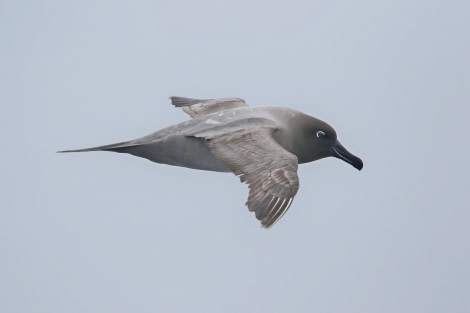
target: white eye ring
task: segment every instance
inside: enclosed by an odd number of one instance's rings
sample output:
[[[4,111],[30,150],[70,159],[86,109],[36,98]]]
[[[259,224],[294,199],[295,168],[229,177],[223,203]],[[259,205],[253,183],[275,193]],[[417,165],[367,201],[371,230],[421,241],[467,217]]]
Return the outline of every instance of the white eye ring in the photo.
[[[322,131],[317,131],[316,136],[317,134],[318,139],[320,137],[326,136],[326,134]]]

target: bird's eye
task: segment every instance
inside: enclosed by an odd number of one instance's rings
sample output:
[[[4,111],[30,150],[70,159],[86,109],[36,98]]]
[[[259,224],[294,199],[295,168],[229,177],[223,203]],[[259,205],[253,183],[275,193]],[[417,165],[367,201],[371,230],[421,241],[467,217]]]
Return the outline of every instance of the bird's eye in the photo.
[[[322,131],[317,131],[316,135],[318,138],[326,136],[326,134]]]

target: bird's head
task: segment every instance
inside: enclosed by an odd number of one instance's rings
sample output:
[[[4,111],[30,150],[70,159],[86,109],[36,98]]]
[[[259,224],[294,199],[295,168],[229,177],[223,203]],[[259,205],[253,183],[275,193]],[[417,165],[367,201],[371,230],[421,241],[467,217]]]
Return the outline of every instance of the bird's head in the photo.
[[[327,157],[335,157],[340,159],[350,164],[357,169],[360,170],[363,168],[363,164],[362,160],[358,157],[352,154],[339,142],[337,138],[336,131],[328,124],[318,120],[313,128],[312,127],[308,130],[309,132],[309,136],[313,142],[313,148],[312,155],[315,159],[319,159]]]

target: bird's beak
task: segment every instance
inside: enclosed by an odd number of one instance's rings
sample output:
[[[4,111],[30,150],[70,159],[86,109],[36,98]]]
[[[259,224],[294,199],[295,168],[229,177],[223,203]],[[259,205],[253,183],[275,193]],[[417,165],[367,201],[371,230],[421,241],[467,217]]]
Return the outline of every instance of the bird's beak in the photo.
[[[350,164],[357,169],[360,170],[363,168],[363,163],[361,159],[355,156],[348,151],[338,142],[340,141],[336,141],[336,143],[332,146],[333,152],[332,156],[336,157]]]

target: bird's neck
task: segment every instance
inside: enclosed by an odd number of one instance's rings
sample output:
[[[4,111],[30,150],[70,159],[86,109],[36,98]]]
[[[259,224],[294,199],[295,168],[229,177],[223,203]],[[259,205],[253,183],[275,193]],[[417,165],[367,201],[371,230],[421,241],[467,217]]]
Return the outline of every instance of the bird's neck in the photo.
[[[273,138],[285,149],[291,153],[297,156],[299,164],[304,163],[310,162],[316,160],[310,151],[313,147],[311,140],[304,131],[301,127],[291,127],[288,129],[278,129],[273,132]]]

